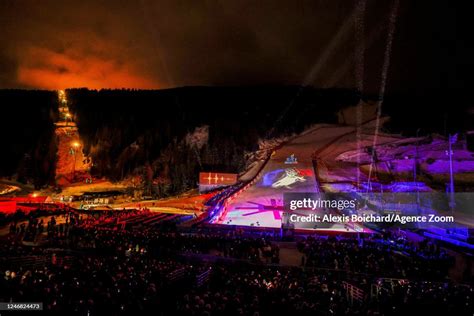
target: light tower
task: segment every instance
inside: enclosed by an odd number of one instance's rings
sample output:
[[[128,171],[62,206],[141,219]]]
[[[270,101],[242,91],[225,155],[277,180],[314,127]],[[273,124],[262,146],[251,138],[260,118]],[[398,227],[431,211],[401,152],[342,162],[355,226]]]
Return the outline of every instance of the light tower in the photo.
[[[74,182],[75,178],[76,158],[77,160],[77,151],[80,146],[80,143],[77,141],[73,141],[71,145],[72,146],[71,149],[72,153],[74,156],[73,168],[72,177],[72,181],[70,182]]]

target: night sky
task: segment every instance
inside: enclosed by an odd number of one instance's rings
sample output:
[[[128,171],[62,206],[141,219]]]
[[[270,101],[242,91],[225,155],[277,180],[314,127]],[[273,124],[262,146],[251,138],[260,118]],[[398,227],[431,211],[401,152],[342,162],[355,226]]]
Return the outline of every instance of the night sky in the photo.
[[[390,17],[395,1],[229,1],[119,1],[42,1],[2,0],[0,6],[0,26],[2,41],[0,48],[0,88],[31,88],[52,89],[72,87],[107,88],[164,88],[191,85],[307,84],[319,87],[361,87],[368,92],[379,91]],[[461,13],[470,14],[466,8],[455,7],[449,2],[401,0],[396,12],[395,29],[387,78],[387,91],[418,93],[422,94],[443,90],[454,92],[469,89],[468,79],[473,69],[469,21],[461,17]],[[356,83],[356,77],[364,77],[362,85]],[[363,49],[364,55],[355,54]]]

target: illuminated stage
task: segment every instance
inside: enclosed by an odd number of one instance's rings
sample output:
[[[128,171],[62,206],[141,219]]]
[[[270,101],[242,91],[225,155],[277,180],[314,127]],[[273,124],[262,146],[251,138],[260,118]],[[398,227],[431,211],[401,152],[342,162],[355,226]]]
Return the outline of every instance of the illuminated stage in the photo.
[[[273,153],[258,175],[253,181],[221,203],[214,212],[215,216],[210,222],[215,224],[278,229],[282,227],[282,218],[286,218],[283,206],[283,193],[354,192],[390,193],[398,193],[399,197],[406,193],[417,192],[417,202],[410,202],[402,197],[397,203],[387,200],[381,205],[391,211],[411,213],[420,212],[441,214],[445,207],[440,203],[436,208],[431,201],[441,201],[445,194],[441,191],[439,197],[431,197],[435,192],[426,181],[406,181],[412,177],[414,161],[409,158],[417,148],[426,155],[445,161],[445,144],[441,141],[434,141],[418,148],[418,139],[402,139],[397,135],[380,134],[377,139],[379,158],[384,158],[384,163],[377,165],[378,174],[390,180],[382,181],[373,176],[369,179],[371,157],[363,150],[359,150],[354,127],[331,125],[319,125],[304,133],[295,137]],[[468,230],[472,225],[472,208],[467,208],[464,214],[460,206],[467,204],[459,193],[460,201],[454,204],[458,206],[456,213],[457,225],[453,234],[453,227],[439,229],[439,225],[423,226],[418,225],[417,229],[424,229],[431,234],[435,232],[445,240],[454,236],[465,244],[470,237]],[[310,222],[285,224],[285,228],[301,230],[345,232],[372,232],[363,223],[343,222],[329,223],[316,221],[314,226]],[[361,148],[373,146],[374,140],[372,121],[363,126],[365,132],[360,139]],[[464,152],[461,156],[466,157],[466,161],[456,161],[456,165],[463,170],[471,170],[470,153]],[[364,213],[384,211],[371,201],[372,206],[358,210]],[[427,194],[426,202],[420,207],[419,203],[425,200],[418,196],[423,193]],[[332,210],[332,215],[340,215],[337,210]],[[434,179],[438,174],[431,172],[430,174]],[[463,176],[470,174],[464,171]]]
[[[279,229],[282,225],[283,209],[283,194],[287,192],[319,192],[319,188],[314,171],[312,156],[316,148],[323,147],[334,139],[351,131],[350,128],[326,126],[319,126],[302,135],[295,138],[276,151],[264,167],[255,183],[232,197],[228,202],[227,207],[212,223],[216,224]],[[342,224],[315,225],[311,230],[350,232],[369,232],[370,230],[360,227],[350,226]],[[295,226],[295,229],[309,229]],[[319,131],[324,128],[324,132]]]

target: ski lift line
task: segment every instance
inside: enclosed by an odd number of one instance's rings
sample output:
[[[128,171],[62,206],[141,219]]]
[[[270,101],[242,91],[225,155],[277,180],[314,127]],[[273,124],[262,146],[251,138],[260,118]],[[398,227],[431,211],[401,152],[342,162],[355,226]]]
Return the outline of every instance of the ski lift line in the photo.
[[[364,17],[366,6],[366,0],[361,0],[356,4],[355,25],[355,38],[356,42],[355,53],[355,65],[356,69],[355,73],[356,77],[356,82],[359,92],[362,93],[364,85],[363,78],[364,80],[364,67],[365,55],[364,57],[365,49],[365,38],[364,40],[365,28]],[[380,29],[379,27],[375,29]]]
[[[365,58],[364,54],[365,50],[364,35],[365,31],[364,16],[366,5],[366,0],[360,0],[356,5],[357,13],[355,16],[355,35],[356,39],[355,60],[355,68],[356,84],[360,93],[363,94],[364,82],[364,68]],[[356,133],[357,147],[359,153],[362,146],[361,137],[362,127],[361,129],[362,117],[362,105],[360,101],[356,109],[356,120],[357,128]],[[356,173],[357,187],[358,189],[360,185],[360,179],[361,175],[360,170],[360,164],[361,162],[360,155],[357,155],[357,169]],[[380,27],[375,29],[380,30]]]
[[[392,42],[393,44],[393,36],[395,32],[396,26],[396,20],[398,12],[399,4],[399,0],[395,0],[392,6],[390,15],[389,20],[389,26],[388,30],[386,47],[384,55],[384,61],[382,69],[381,80],[381,84],[377,102],[377,114],[374,137],[371,163],[369,169],[367,193],[371,185],[370,182],[371,182],[372,170],[376,152],[376,147],[380,126],[380,119],[382,112],[382,107],[383,99],[385,92],[387,76],[388,69],[390,65]]]

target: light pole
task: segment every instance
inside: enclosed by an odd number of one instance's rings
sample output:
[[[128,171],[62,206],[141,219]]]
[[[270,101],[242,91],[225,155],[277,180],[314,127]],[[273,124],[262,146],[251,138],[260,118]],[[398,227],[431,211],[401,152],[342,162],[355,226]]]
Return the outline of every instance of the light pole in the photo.
[[[66,121],[66,125],[67,127],[70,120],[72,121],[71,117],[72,117],[70,113],[68,111],[65,115]]]
[[[417,175],[418,161],[419,153],[418,149],[419,145],[419,139],[418,139],[421,128],[418,128],[416,132],[416,139],[414,160],[413,173],[413,181],[415,186],[416,186],[417,197],[417,201],[418,215],[420,212],[420,200],[418,184],[417,179]]]
[[[77,156],[76,153],[77,149],[80,147],[80,143],[76,141],[71,144],[72,146],[72,150],[74,157],[73,169],[72,176],[72,182],[74,182],[75,178],[75,169]]]
[[[448,137],[449,147],[449,151],[448,153],[449,157],[449,161],[450,181],[450,207],[452,212],[454,212],[455,205],[454,192],[454,183],[453,166],[453,162],[452,157],[453,153],[452,148],[452,144],[456,143],[457,141],[458,135],[456,134],[452,136],[449,133]]]

